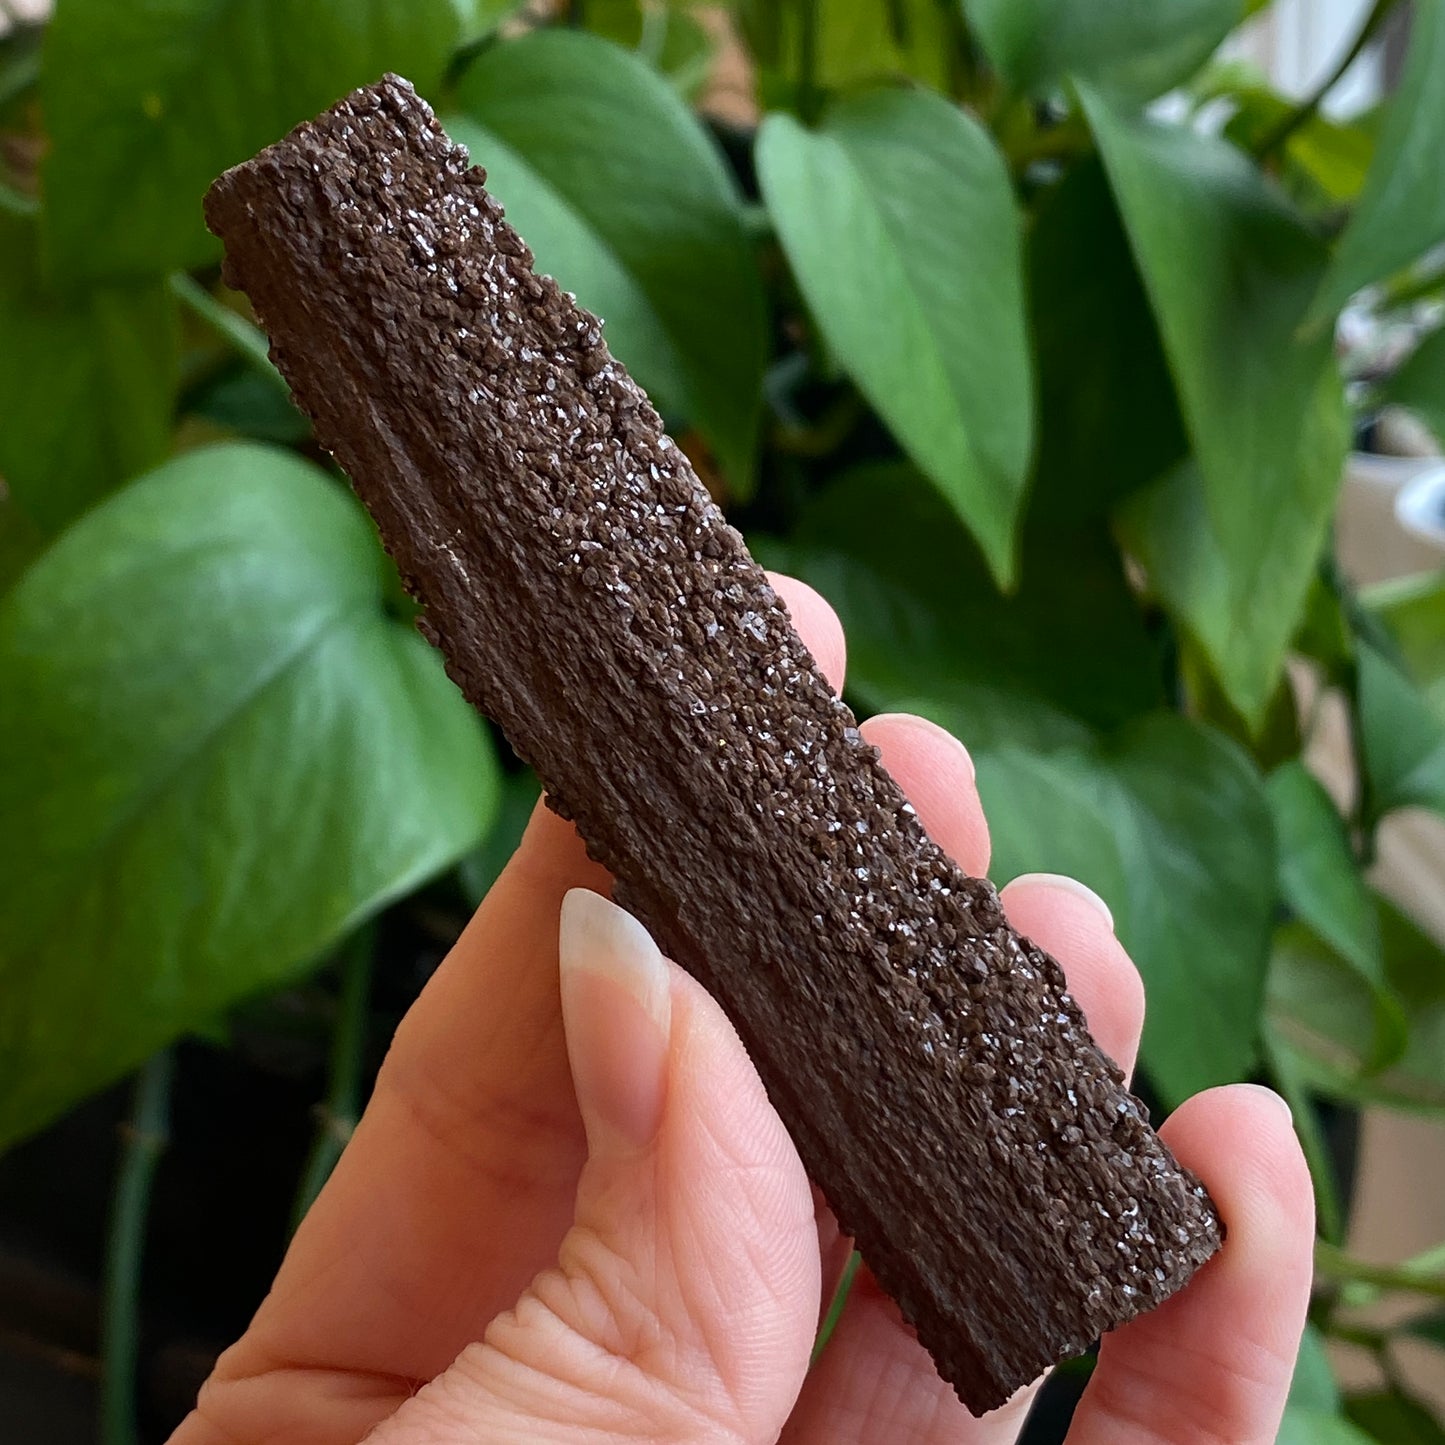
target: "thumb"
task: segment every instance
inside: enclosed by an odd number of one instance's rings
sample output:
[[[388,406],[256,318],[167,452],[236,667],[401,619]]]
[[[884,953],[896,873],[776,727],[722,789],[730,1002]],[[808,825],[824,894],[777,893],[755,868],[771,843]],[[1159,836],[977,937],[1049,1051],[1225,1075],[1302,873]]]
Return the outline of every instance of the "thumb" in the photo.
[[[371,1445],[450,1445],[460,1440],[610,1445],[614,1442],[775,1441],[806,1373],[819,1302],[820,1268],[812,1197],[804,1170],[735,1032],[702,987],[664,958],[638,921],[595,893],[573,889],[563,903],[560,940],[562,1008],[572,1071],[590,1151],[578,1188],[575,1223],[564,1239],[557,1266],[537,1276],[515,1308],[496,1318],[484,1336],[370,1436]]]

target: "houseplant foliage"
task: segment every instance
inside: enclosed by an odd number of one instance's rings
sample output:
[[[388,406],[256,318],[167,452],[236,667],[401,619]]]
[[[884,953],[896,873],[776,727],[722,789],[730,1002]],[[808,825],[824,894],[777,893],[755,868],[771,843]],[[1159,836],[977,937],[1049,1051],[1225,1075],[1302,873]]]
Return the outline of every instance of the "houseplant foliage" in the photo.
[[[1445,1296],[1437,1262],[1373,1271],[1338,1249],[1345,1214],[1318,1124],[1320,1101],[1445,1113],[1445,951],[1365,877],[1380,826],[1401,808],[1445,809],[1445,579],[1425,577],[1361,597],[1333,566],[1330,529],[1353,426],[1374,397],[1345,396],[1332,345],[1334,317],[1364,287],[1429,290],[1429,252],[1445,240],[1445,0],[1416,0],[1401,86],[1378,112],[1345,124],[1210,56],[1244,17],[1242,0],[1147,6],[1096,0],[738,0],[729,27],[680,3],[586,0],[557,15],[487,0],[61,0],[46,31],[15,30],[0,51],[0,691],[0,1143],[20,1141],[181,1035],[215,1031],[229,1008],[354,949],[357,930],[432,880],[474,897],[517,831],[534,791],[414,635],[389,562],[265,360],[264,342],[223,287],[198,203],[209,178],[384,69],[408,74],[479,161],[540,263],[590,307],[761,557],[818,585],[849,628],[851,698],[860,710],[916,708],[954,729],[975,753],[1001,881],[1027,868],[1072,872],[1104,893],[1150,990],[1143,1068],[1166,1105],[1210,1084],[1267,1077],[1289,1094],[1317,1177],[1324,1240],[1316,1315],[1284,1439],[1381,1440],[1417,1407],[1396,1390],[1342,1402],[1319,1352],[1323,1333],[1350,1333],[1388,1360],[1392,1341],[1352,1324],[1351,1307],[1385,1288]],[[1320,685],[1342,698],[1361,777],[1350,798],[1333,798],[1309,770]],[[1398,400],[1445,427],[1444,332],[1401,372]],[[725,44],[726,101],[707,78]]]

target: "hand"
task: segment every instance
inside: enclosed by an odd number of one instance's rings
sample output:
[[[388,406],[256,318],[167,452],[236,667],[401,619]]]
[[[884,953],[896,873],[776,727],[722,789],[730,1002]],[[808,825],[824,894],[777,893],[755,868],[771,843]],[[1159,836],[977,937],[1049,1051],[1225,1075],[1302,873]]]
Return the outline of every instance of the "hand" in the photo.
[[[1004,1445],[1017,1437],[1032,1391],[980,1421],[965,1412],[888,1300],[861,1269],[833,1339],[810,1372],[810,1345],[849,1248],[808,1179],[735,1033],[702,987],[661,956],[640,925],[605,900],[610,884],[566,824],[539,808],[514,858],[400,1027],[363,1119],[246,1335],[224,1355],[172,1445],[501,1445],[726,1442],[741,1445]],[[1311,1185],[1282,1100],[1265,1090],[1237,1085],[1191,1098],[1162,1128],[1176,1155],[1205,1178],[1229,1228],[1225,1248],[1178,1297],[1108,1337],[1069,1436],[1070,1445],[1267,1445],[1275,1439],[1308,1299],[1313,1231]],[[1069,880],[1037,876],[1003,890],[1011,922],[1057,956],[1102,1048],[1131,1068],[1143,1023],[1143,989],[1101,903]],[[920,719],[895,714],[863,725],[934,838],[973,875],[986,871],[989,841],[968,755],[953,738]],[[776,578],[797,626],[836,686],[845,654],[837,618],[809,588]]]

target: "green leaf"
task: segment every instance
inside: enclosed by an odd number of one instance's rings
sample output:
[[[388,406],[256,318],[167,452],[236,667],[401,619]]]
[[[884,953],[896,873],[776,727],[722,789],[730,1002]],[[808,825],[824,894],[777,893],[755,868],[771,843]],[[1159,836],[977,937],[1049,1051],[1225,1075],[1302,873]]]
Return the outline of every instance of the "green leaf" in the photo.
[[[1276,1440],[1276,1445],[1376,1445],[1376,1441],[1336,1414],[1323,1411],[1298,1408],[1292,1405],[1286,1409]]]
[[[1197,458],[1198,478],[1179,472],[1152,502],[1139,540],[1156,554],[1155,585],[1214,662],[1231,700],[1252,723],[1260,721],[1299,616],[1342,476],[1349,432],[1328,336],[1304,343],[1296,335],[1324,261],[1320,244],[1250,162],[1226,142],[1181,127],[1125,118],[1093,91],[1081,90],[1155,312]]]
[[[1445,1111],[1445,951],[1398,908],[1376,896],[1386,981],[1410,1025],[1404,1052],[1384,1068],[1377,1067],[1378,1032],[1368,983],[1315,935],[1298,923],[1279,929],[1269,970],[1268,1007],[1271,1028],[1304,1082],[1330,1097],[1409,1110]]]
[[[814,31],[816,52],[813,65],[814,81],[825,90],[840,90],[903,75],[940,90],[948,81],[952,28],[947,6],[936,0],[809,0],[815,5]],[[796,79],[802,68],[804,6],[775,0],[734,0],[748,46],[761,69],[763,95],[768,109],[796,105],[798,98]]]
[[[1142,1054],[1151,1078],[1171,1105],[1204,1087],[1245,1078],[1254,1063],[1268,952],[1275,872],[1273,827],[1263,783],[1245,755],[1217,734],[1177,716],[1160,713],[1091,748],[1067,748],[1043,755],[1005,746],[977,754],[979,788],[989,817],[994,849],[993,876],[1001,880],[1038,869],[1074,875],[1099,892],[1114,912],[1118,934],[1142,972],[1150,1001]]]
[[[1136,0],[963,0],[964,11],[979,37],[993,67],[1014,90],[1037,91],[1057,84],[1066,74],[1099,83],[1108,90],[1138,99],[1150,99],[1186,80],[1197,71],[1244,16],[1243,0],[1173,0],[1173,4],[1140,3]]]
[[[1361,978],[1371,991],[1377,1033],[1369,1057],[1369,1068],[1380,1068],[1399,1058],[1406,1045],[1409,1024],[1385,977],[1375,905],[1352,855],[1344,823],[1326,791],[1298,760],[1276,768],[1268,783],[1280,853],[1280,887],[1285,901],[1301,921]]]
[[[45,43],[42,98],[51,147],[43,172],[49,256],[61,274],[114,277],[190,268],[216,259],[221,248],[202,223],[201,199],[213,178],[387,69],[406,75],[425,92],[437,85],[460,30],[453,0],[129,0],[60,0]]]
[[[1040,526],[1065,528],[1078,518],[1103,516],[1123,497],[1156,480],[1187,452],[1188,443],[1155,321],[1103,168],[1095,156],[1072,166],[1061,183],[1046,194],[1028,238],[1028,278],[1039,375],[1039,451],[1029,517]]]
[[[1313,211],[1328,213],[1355,200],[1363,186],[1375,151],[1375,137],[1370,126],[1356,121],[1340,122],[1317,111],[1290,133],[1282,148],[1279,178],[1287,192]],[[1224,134],[1244,152],[1253,154],[1294,110],[1295,103],[1260,82],[1236,87],[1224,87],[1217,93],[1227,95],[1236,107]]]
[[[168,452],[178,366],[178,327],[173,300],[162,284],[76,288],[57,295],[45,285],[39,264],[36,227],[32,222],[0,216],[0,468],[15,501],[37,528],[49,535],[119,484],[156,463]]]
[[[572,31],[546,31],[490,48],[463,75],[455,96],[462,113],[448,127],[488,172],[489,185],[536,254],[538,266],[575,292],[581,304],[605,318],[608,343],[666,414],[683,414],[708,438],[740,492],[751,489],[766,345],[764,301],[757,267],[744,229],[740,196],[715,144],[673,90],[640,60],[595,37]]]
[[[1383,623],[1400,650],[1400,654],[1436,715],[1445,721],[1445,572],[1406,577],[1369,588],[1362,597],[1372,613]]]
[[[1397,1391],[1355,1396],[1346,1401],[1345,1409],[1350,1419],[1376,1439],[1389,1445],[1445,1445],[1445,1430],[1422,1402]]]
[[[1388,105],[1365,187],[1310,313],[1316,323],[1333,315],[1360,287],[1396,272],[1445,238],[1445,187],[1440,186],[1440,159],[1445,147],[1445,0],[1421,0],[1414,5],[1405,69]]]
[[[684,98],[693,98],[710,77],[717,48],[715,37],[682,3],[657,3],[653,0],[587,0],[584,15],[587,30],[630,50],[665,77]]]
[[[1418,805],[1445,811],[1445,724],[1409,677],[1373,647],[1361,642],[1358,649],[1357,723],[1376,816],[1401,806]]]
[[[1441,1348],[1445,1348],[1445,1310],[1439,1310],[1422,1317],[1410,1321],[1402,1328],[1412,1337],[1424,1340]]]
[[[1410,357],[1383,387],[1380,401],[1409,409],[1430,429],[1441,446],[1445,448],[1445,326],[1425,338]]]
[[[1015,532],[1031,451],[1032,397],[1022,286],[1019,218],[1004,162],[982,127],[942,99],[922,92],[872,92],[835,107],[815,133],[782,114],[766,119],[756,149],[760,183],[782,244],[823,339],[910,455],[976,535],[995,575],[1006,585],[1015,575]]]
[[[502,784],[500,805],[495,818],[483,841],[461,859],[458,868],[459,880],[465,900],[473,908],[479,905],[515,852],[540,796],[540,784],[530,768],[506,776]]]
[[[1147,571],[1151,585],[1173,617],[1193,636],[1210,663],[1225,694],[1253,729],[1261,728],[1281,676],[1284,660],[1307,605],[1318,561],[1327,539],[1334,485],[1318,487],[1309,512],[1303,507],[1270,518],[1276,543],[1272,549],[1244,554],[1227,550],[1216,529],[1197,461],[1191,457],[1125,505],[1120,517],[1121,535]],[[1341,456],[1348,434],[1336,376],[1324,379],[1332,400],[1306,420],[1312,424],[1299,450],[1317,460]]]
[[[1342,1399],[1327,1356],[1324,1338],[1317,1326],[1306,1323],[1288,1395],[1288,1408],[1300,1411],[1313,1411],[1331,1415],[1338,1414]]]
[[[1268,790],[1280,851],[1280,885],[1286,903],[1369,983],[1384,984],[1377,921],[1370,896],[1353,857],[1345,825],[1327,791],[1297,759],[1279,767],[1269,777]]]
[[[366,916],[460,856],[484,830],[496,799],[496,766],[480,726],[420,637],[381,610],[385,562],[365,517],[339,487],[299,458],[257,446],[235,445],[190,453],[142,479],[79,522],[37,561],[0,606],[0,756],[25,761],[0,772],[0,1143],[16,1140],[230,1003],[287,978]]]
[[[941,497],[906,463],[857,468],[810,501],[788,543],[759,547],[769,564],[796,574],[817,588],[837,608],[849,638],[849,693],[871,711],[915,706],[947,717],[971,747],[1031,739],[1038,747],[1089,739],[1090,727],[1112,727],[1162,704],[1164,670],[1158,642],[1149,634],[1107,534],[1098,526],[1025,538],[1019,588],[1006,598],[994,587],[978,549]]]

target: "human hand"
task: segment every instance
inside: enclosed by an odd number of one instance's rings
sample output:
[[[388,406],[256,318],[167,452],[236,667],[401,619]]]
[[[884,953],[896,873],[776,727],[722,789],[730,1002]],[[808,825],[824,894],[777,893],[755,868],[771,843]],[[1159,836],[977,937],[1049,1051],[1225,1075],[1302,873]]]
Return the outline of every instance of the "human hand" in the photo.
[[[300,1228],[270,1294],[245,1335],[223,1358],[171,1445],[420,1445],[669,1442],[813,1445],[1005,1445],[1017,1437],[1032,1391],[980,1421],[969,1416],[866,1270],[860,1271],[836,1332],[811,1372],[809,1349],[849,1249],[803,1169],[732,1028],[700,985],[662,958],[639,924],[604,900],[611,886],[567,824],[539,808],[510,864],[400,1027],[367,1110],[331,1179]],[[1313,1230],[1311,1185],[1283,1103],[1268,1091],[1238,1085],[1188,1100],[1161,1130],[1179,1159],[1205,1178],[1229,1229],[1223,1250],[1178,1297],[1108,1337],[1069,1436],[1070,1445],[1267,1445],[1274,1441],[1308,1300]],[[1143,1020],[1143,989],[1099,902],[1067,879],[1019,879],[1001,895],[1010,920],[1058,958],[1102,1048],[1131,1068]],[[973,875],[986,872],[989,840],[967,753],[948,735],[919,719],[894,714],[862,725],[936,841]],[[809,588],[774,579],[821,668],[840,687],[845,649],[836,617]]]

